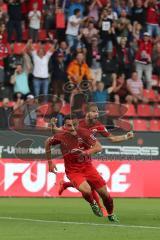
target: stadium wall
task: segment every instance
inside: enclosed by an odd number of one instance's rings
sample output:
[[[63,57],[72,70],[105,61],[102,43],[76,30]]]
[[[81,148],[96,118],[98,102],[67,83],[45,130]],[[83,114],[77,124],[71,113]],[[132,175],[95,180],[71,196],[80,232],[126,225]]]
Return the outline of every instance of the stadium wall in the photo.
[[[48,173],[47,164],[45,160],[44,145],[44,141],[49,135],[44,132],[34,132],[26,133],[10,131],[0,131],[0,196],[33,197],[58,197],[58,191],[59,181],[62,179],[67,180],[65,175],[63,162],[61,154],[58,148],[54,149],[54,158],[56,162],[58,170],[58,174],[56,175]],[[118,144],[111,144],[103,138],[100,139],[103,146],[103,152],[94,156],[93,164],[104,178],[112,196],[119,197],[160,197],[160,186],[159,188],[160,176],[159,172],[160,166],[160,149],[159,144],[160,134],[158,133],[138,132],[133,140],[132,140]],[[62,197],[78,197],[81,195],[75,189],[71,188],[63,192]]]

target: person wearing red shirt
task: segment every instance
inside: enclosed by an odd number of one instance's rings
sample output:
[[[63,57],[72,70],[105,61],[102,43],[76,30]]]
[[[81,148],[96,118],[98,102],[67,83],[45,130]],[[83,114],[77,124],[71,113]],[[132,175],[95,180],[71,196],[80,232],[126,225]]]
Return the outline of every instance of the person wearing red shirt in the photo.
[[[113,200],[110,196],[107,190],[105,181],[98,172],[93,166],[91,160],[91,155],[99,152],[103,149],[101,145],[91,133],[90,131],[82,128],[78,127],[78,123],[77,119],[74,119],[74,116],[67,116],[64,122],[64,131],[58,133],[51,137],[47,138],[45,145],[45,149],[49,167],[50,172],[56,173],[56,166],[51,160],[51,146],[54,145],[60,144],[60,145],[64,160],[65,170],[67,176],[75,187],[81,192],[83,197],[90,205],[95,215],[103,217],[103,215],[101,211],[93,197],[92,193],[92,189],[96,190],[102,199],[104,205],[109,215],[108,216],[109,221],[116,222],[118,221],[117,217],[113,213]]]
[[[152,37],[156,37],[160,35],[160,29],[159,24],[160,14],[158,5],[157,0],[146,0],[144,4],[144,5],[146,8],[146,15],[147,31],[149,32]]]
[[[8,53],[8,47],[7,49],[6,44],[3,43],[3,37],[4,36],[0,35],[0,85],[3,85],[5,77],[4,74],[4,58],[7,57]]]
[[[135,59],[136,69],[136,70],[138,74],[138,78],[141,79],[142,79],[143,72],[145,75],[146,85],[147,89],[150,89],[152,86],[152,63],[151,59],[153,47],[151,39],[151,35],[147,32],[145,32],[144,35],[143,39],[138,42],[138,47]]]
[[[113,136],[99,120],[98,122],[99,113],[97,105],[93,103],[87,106],[85,119],[83,119],[79,120],[79,126],[84,129],[87,130],[91,131],[91,133],[95,135],[100,134],[104,137],[107,137],[110,141],[115,142],[119,142],[125,140],[127,140],[134,137],[132,132],[129,132],[125,135],[117,136]],[[107,216],[106,210],[105,210],[100,201],[99,196],[96,192],[97,191],[93,190],[92,193],[94,199],[97,203],[99,207],[103,213],[103,216]],[[60,195],[62,194],[64,190],[70,187],[74,187],[73,183],[71,182],[66,182],[62,180],[60,183],[59,194]],[[55,126],[56,122],[56,119],[52,119],[52,127],[53,127],[52,131],[53,133],[58,132],[60,132],[64,130],[63,128],[58,128]]]

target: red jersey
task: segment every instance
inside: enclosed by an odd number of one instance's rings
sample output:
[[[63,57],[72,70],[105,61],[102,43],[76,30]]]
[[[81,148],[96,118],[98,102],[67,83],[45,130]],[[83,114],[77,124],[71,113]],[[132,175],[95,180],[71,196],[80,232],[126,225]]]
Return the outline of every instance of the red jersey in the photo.
[[[96,121],[94,124],[90,125],[88,125],[85,119],[83,119],[79,121],[79,126],[82,128],[88,129],[89,130],[95,135],[98,133],[105,137],[109,137],[110,135],[110,134],[106,128],[100,121]]]
[[[4,68],[4,59],[8,54],[8,49],[5,44],[1,43],[0,46],[0,68]]]
[[[96,142],[96,141],[95,137],[91,134],[91,132],[86,129],[80,128],[79,128],[75,131],[77,131],[77,135],[75,135],[75,136],[70,133],[66,131],[60,132],[49,138],[49,145],[56,145],[60,144],[60,146],[64,160],[66,173],[67,173],[78,168],[78,169],[83,166],[86,162],[90,162],[91,160],[91,156],[85,155],[82,156],[80,153],[75,152],[75,150],[87,150],[91,148]]]
[[[159,13],[157,9],[153,7],[148,7],[147,11],[146,22],[149,24],[159,24]]]

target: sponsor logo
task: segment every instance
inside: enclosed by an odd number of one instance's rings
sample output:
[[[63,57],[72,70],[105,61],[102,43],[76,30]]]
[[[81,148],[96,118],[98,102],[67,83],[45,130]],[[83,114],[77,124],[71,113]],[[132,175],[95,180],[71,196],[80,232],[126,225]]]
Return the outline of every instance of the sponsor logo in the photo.
[[[56,165],[58,170],[58,174],[56,175],[48,172],[47,164],[43,163],[35,163],[37,164],[29,163],[6,163],[2,166],[4,166],[4,175],[3,188],[4,186],[3,192],[15,191],[12,190],[18,187],[20,192],[24,191],[27,196],[27,192],[32,194],[34,193],[38,193],[42,191],[42,195],[44,192],[50,194],[50,191],[55,189],[56,185],[59,180],[59,175],[63,174],[64,181],[69,181],[65,174],[65,169],[63,163],[57,163]],[[125,192],[130,188],[131,184],[128,180],[128,176],[131,172],[131,164],[120,164],[113,172],[106,164],[100,163],[96,167],[99,172],[106,182],[109,192],[117,192],[121,193]],[[73,192],[77,192],[77,190],[73,188],[69,188],[68,191]]]
[[[152,147],[148,146],[144,147],[139,146],[135,147],[137,146],[103,146],[103,149],[106,155],[132,155],[137,156],[135,155],[144,156],[159,156],[159,147]]]

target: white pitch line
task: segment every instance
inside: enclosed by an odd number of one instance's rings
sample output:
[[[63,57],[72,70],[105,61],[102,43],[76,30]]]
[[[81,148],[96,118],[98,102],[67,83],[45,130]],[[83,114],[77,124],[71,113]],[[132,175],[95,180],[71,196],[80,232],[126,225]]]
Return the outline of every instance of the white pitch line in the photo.
[[[68,222],[64,221],[57,221],[38,219],[23,218],[7,217],[2,217],[4,216],[0,217],[1,220],[10,220],[23,221],[34,222],[49,223],[66,224],[82,225],[97,226],[113,227],[130,228],[148,229],[151,229],[160,230],[160,227],[150,226],[134,225],[115,224],[106,223],[106,224],[95,223],[85,222],[76,222],[66,221]]]

